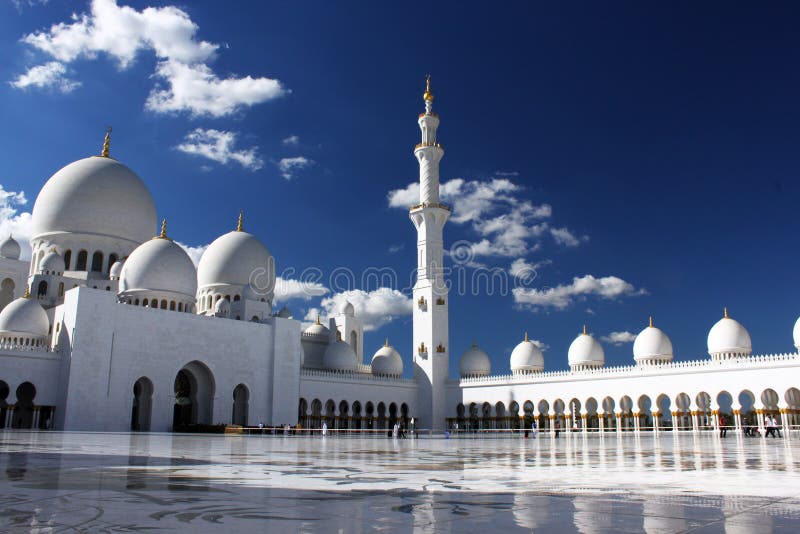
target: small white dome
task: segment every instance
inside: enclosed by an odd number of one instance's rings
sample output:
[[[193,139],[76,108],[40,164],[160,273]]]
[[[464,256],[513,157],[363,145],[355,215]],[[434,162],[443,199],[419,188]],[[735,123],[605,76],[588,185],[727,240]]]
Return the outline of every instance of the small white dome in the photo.
[[[348,300],[346,300],[344,304],[342,306],[340,311],[342,315],[353,317],[355,313],[355,310],[353,304]]]
[[[289,307],[283,306],[280,310],[277,315],[280,318],[290,318],[293,316],[288,308]]]
[[[47,314],[43,307],[36,300],[29,298],[23,297],[14,300],[5,307],[0,313],[0,335],[6,336],[13,335],[18,335],[34,337],[44,337],[49,335],[50,322]]]
[[[639,362],[650,361],[672,361],[673,357],[673,349],[671,341],[667,335],[660,329],[654,326],[651,319],[650,325],[641,331],[635,339],[633,346],[633,352],[635,361]]]
[[[793,330],[793,339],[795,347],[800,351],[800,319],[799,317],[795,324]]]
[[[136,243],[142,243],[150,238],[156,223],[156,211],[152,195],[142,180],[129,168],[112,158],[95,156],[82,159],[72,163],[59,170],[45,183],[36,200],[32,213],[32,240],[56,233],[73,233],[92,234],[116,237]]]
[[[228,285],[241,287],[245,298],[251,298],[272,300],[275,286],[275,267],[273,258],[267,248],[254,236],[247,232],[236,230],[223,235],[212,242],[203,254],[197,267],[197,283],[200,289],[216,285]],[[246,289],[253,290],[248,293]]]
[[[371,369],[373,375],[396,376],[401,376],[403,372],[403,364],[401,356],[398,351],[388,344],[388,338],[386,344],[377,351],[372,358]]]
[[[525,339],[514,348],[511,354],[510,361],[510,366],[513,373],[520,373],[539,372],[544,369],[544,358],[541,349],[535,344],[528,339],[528,335],[526,332]]]
[[[119,291],[121,295],[129,291],[158,291],[176,293],[194,300],[197,291],[196,272],[193,262],[181,246],[170,239],[165,237],[158,237],[150,240],[136,248],[125,262],[120,273]]]
[[[338,340],[330,344],[327,348],[323,356],[323,367],[330,370],[349,371],[355,370],[356,366],[356,356],[350,345],[344,341]]]
[[[330,333],[328,328],[324,325],[320,323],[318,318],[316,323],[312,325],[305,329],[304,334],[315,335],[319,336],[323,335],[327,337]]]
[[[460,373],[462,377],[481,376],[488,376],[491,370],[490,359],[487,353],[481,349],[475,344],[474,344],[464,352],[460,360]]]
[[[109,271],[109,276],[111,280],[120,280],[121,273],[125,260],[124,260],[119,260],[114,263],[111,267]]]
[[[220,298],[215,302],[214,307],[214,317],[226,318],[230,317],[231,305],[228,300],[224,298]]]
[[[19,243],[10,235],[0,246],[0,257],[9,259],[18,260],[21,253],[21,249]]]
[[[751,339],[747,330],[737,321],[729,317],[725,308],[724,317],[714,324],[709,332],[707,340],[708,351],[712,358],[728,355],[735,355],[742,356],[749,355],[752,351]]]
[[[604,351],[600,343],[587,333],[584,326],[584,332],[578,335],[571,344],[568,350],[568,362],[571,367],[577,366],[580,367],[599,367],[604,365]]]
[[[44,256],[38,267],[38,273],[48,275],[62,275],[65,270],[65,263],[63,257],[57,253],[55,249],[53,249]]]

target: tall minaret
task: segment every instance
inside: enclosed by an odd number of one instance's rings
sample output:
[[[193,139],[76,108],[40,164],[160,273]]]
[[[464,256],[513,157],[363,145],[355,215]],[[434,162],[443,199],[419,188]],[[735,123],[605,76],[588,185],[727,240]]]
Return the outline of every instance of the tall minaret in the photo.
[[[438,115],[432,111],[434,97],[430,88],[430,76],[428,76],[424,96],[425,112],[419,115],[418,123],[422,133],[422,142],[416,145],[414,152],[420,167],[420,203],[410,209],[410,217],[417,230],[418,265],[416,282],[413,291],[414,376],[418,384],[418,405],[416,411],[419,418],[418,428],[444,429],[447,410],[445,403],[445,383],[449,370],[448,294],[443,271],[443,228],[450,215],[450,207],[439,203],[439,163],[444,153],[442,146],[437,142],[436,134],[439,123]]]

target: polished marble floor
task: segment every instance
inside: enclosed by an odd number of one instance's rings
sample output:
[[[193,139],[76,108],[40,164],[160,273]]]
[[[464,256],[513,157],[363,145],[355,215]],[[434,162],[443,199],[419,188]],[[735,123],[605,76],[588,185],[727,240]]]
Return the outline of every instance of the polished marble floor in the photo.
[[[781,440],[685,434],[603,436],[564,435],[560,439],[482,438],[396,440],[381,438],[246,436],[0,431],[0,532],[166,531],[386,532],[528,532],[741,532],[800,531],[800,434]]]

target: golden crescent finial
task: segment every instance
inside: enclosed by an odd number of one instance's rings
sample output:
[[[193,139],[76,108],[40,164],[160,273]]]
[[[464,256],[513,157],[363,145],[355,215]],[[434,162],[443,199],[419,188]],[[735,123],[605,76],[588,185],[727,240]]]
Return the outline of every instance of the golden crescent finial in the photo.
[[[165,217],[162,221],[161,225],[161,229],[159,237],[163,239],[167,239],[167,221]]]
[[[585,323],[583,326],[583,335],[587,335],[587,327]]]
[[[651,315],[649,318],[649,326],[651,329],[654,325],[653,324],[653,318]]]
[[[27,299],[30,298],[30,286],[31,285],[27,284],[26,285],[25,291],[22,297]]]
[[[529,341],[529,338],[527,330],[524,335],[524,341],[527,342]]]
[[[724,318],[729,318],[729,316],[727,307],[724,307]]]
[[[317,325],[321,325],[320,318],[319,314],[317,314],[316,323]]]
[[[385,341],[385,347],[389,347],[389,343],[388,336]]]
[[[434,96],[431,90],[430,78],[430,74],[426,74],[426,90],[424,94],[423,95],[424,100],[428,101],[432,101],[434,100]]]
[[[109,152],[110,148],[110,135],[112,131],[112,127],[110,126],[106,128],[106,133],[104,139],[103,146],[101,154],[101,157],[105,157],[107,158],[111,156]]]
[[[237,226],[236,231],[240,232],[243,231],[243,210],[240,210],[238,218]]]

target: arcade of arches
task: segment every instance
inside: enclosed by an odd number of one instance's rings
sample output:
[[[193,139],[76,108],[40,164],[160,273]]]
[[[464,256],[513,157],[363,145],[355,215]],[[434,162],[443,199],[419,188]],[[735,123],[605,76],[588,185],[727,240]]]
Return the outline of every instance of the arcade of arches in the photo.
[[[15,391],[15,402],[8,402],[13,399],[9,396],[12,390],[7,382],[0,380],[0,428],[25,429],[52,429],[54,425],[55,406],[43,406],[35,404],[36,395],[37,391],[35,385],[28,381],[19,384]]]
[[[320,429],[324,422],[330,430],[390,430],[397,422],[408,428],[413,417],[406,403],[361,401],[347,401],[343,400],[339,402],[329,399],[323,403],[320,399],[312,399],[310,406],[306,398],[300,398],[298,409],[298,420],[300,427],[308,429]]]
[[[637,398],[625,395],[618,399],[612,397],[580,399],[576,398],[528,400],[506,404],[502,402],[460,403],[456,406],[456,416],[447,419],[448,429],[463,431],[520,430],[532,429],[534,425],[539,431],[549,431],[555,428],[592,432],[695,430],[719,429],[721,420],[725,427],[740,429],[747,427],[764,428],[764,417],[768,415],[777,419],[781,427],[787,429],[800,427],[800,389],[792,387],[781,394],[769,388],[756,394],[748,389],[733,394],[724,390],[712,395],[704,391],[692,396],[682,392],[672,398],[664,393],[654,396],[642,395]]]

